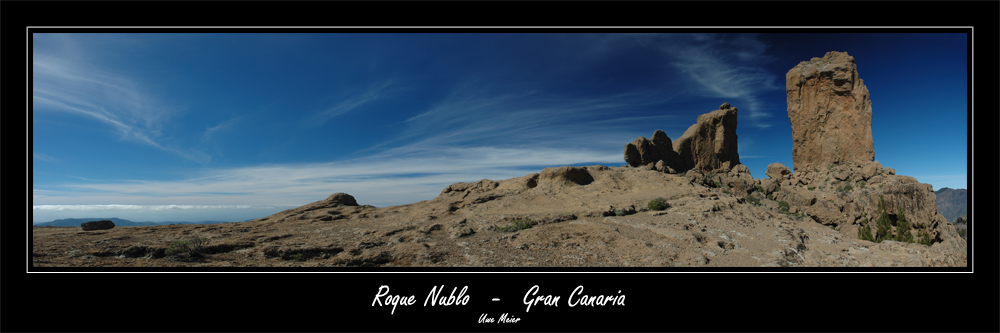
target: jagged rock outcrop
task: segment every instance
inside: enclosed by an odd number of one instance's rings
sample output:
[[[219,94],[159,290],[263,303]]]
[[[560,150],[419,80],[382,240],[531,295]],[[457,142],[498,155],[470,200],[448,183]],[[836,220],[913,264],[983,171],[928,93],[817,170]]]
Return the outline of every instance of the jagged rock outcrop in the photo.
[[[798,170],[809,170],[831,164],[860,161],[871,162],[874,158],[874,148],[871,125],[872,115],[872,108],[868,90],[859,76],[854,58],[843,52],[829,52],[823,57],[801,62],[786,74],[787,111],[791,124],[793,136],[793,169]]]
[[[736,130],[738,110],[724,102],[719,109],[699,116],[695,124],[689,127],[679,139],[672,142],[662,130],[655,131],[651,139],[640,137],[631,143],[625,145],[624,158],[629,165],[635,167],[647,165],[651,168],[668,173],[684,173],[695,168],[704,172],[728,172],[734,167],[740,164],[737,149],[737,139]]]
[[[674,150],[679,154],[679,167],[675,169],[684,171],[695,168],[708,172],[717,171],[727,172],[733,167],[740,164],[737,148],[737,138],[736,131],[738,110],[727,103],[723,103],[718,110],[698,116],[696,123],[689,127],[681,137],[674,141]]]
[[[108,220],[102,220],[98,221],[93,221],[82,223],[81,226],[82,230],[86,231],[97,230],[111,229],[115,227],[115,225],[112,221]]]
[[[673,144],[669,137],[661,130],[656,130],[651,139],[640,137],[631,143],[626,145],[624,156],[626,162],[631,166],[635,167],[652,163],[657,163],[656,168],[673,168],[678,165],[678,155],[673,149]]]

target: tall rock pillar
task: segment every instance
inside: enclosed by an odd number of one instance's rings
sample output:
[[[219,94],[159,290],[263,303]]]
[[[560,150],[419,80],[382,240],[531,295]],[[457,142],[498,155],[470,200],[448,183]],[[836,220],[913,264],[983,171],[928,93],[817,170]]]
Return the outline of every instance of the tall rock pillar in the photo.
[[[871,127],[872,121],[872,111],[868,90],[859,77],[854,58],[843,52],[827,52],[824,57],[801,62],[786,74],[787,112],[791,123],[793,138],[793,166],[795,170],[806,170],[827,165],[848,162],[870,162],[874,160],[874,147]]]

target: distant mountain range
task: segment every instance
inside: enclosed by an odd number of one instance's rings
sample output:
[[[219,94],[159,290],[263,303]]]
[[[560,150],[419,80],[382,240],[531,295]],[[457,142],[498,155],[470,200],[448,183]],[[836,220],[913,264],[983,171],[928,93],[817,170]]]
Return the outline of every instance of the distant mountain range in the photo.
[[[939,213],[945,217],[948,221],[954,223],[957,218],[964,215],[967,215],[967,209],[968,205],[967,198],[967,189],[953,189],[945,187],[935,191],[937,208]]]
[[[116,227],[121,226],[149,226],[158,225],[181,224],[208,224],[227,223],[231,221],[201,221],[197,222],[179,221],[149,222],[134,222],[129,220],[117,218],[68,218],[64,219],[60,219],[48,222],[33,224],[33,226],[39,226],[43,227],[47,226],[62,227],[73,226],[78,227],[83,223],[92,221],[109,220],[113,222]]]

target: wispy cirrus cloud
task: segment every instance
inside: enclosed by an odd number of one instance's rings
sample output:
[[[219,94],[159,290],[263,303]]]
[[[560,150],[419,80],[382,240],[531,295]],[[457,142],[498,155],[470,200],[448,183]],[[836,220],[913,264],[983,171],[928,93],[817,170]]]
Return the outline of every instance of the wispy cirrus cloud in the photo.
[[[241,117],[237,117],[222,122],[217,125],[212,127],[206,128],[202,135],[201,140],[202,142],[209,141],[214,136],[216,132],[233,127],[237,123],[241,121]]]
[[[760,128],[766,128],[774,125],[765,121],[772,116],[766,110],[771,107],[760,95],[765,92],[784,89],[781,83],[782,77],[767,70],[762,66],[774,59],[765,52],[769,46],[757,39],[757,34],[641,34],[635,36],[641,43],[661,49],[667,62],[697,84],[702,93],[712,96],[744,100],[746,107],[735,105],[742,111],[747,112],[751,125]]]
[[[388,80],[374,85],[362,93],[354,95],[347,96],[333,106],[324,110],[316,112],[306,118],[306,122],[311,126],[319,126],[333,118],[354,110],[380,98],[385,98],[387,93],[389,92],[389,88],[393,85],[392,81]]]
[[[164,105],[152,94],[145,92],[141,84],[127,75],[102,66],[88,56],[84,50],[74,45],[82,41],[67,38],[53,37],[44,41],[57,45],[32,50],[32,96],[33,112],[66,112],[99,122],[121,136],[122,140],[129,140],[175,154],[187,159],[202,162],[210,161],[210,156],[194,149],[184,149],[163,142],[164,123],[177,114],[178,110]]]
[[[447,184],[484,179],[502,180],[540,171],[540,166],[568,165],[620,159],[620,153],[610,154],[593,151],[567,151],[551,149],[509,149],[489,147],[450,148],[432,153],[424,152],[400,156],[387,155],[324,163],[264,165],[247,167],[201,170],[196,177],[178,180],[93,180],[83,183],[67,183],[35,189],[34,202],[54,209],[63,205],[99,205],[113,203],[124,205],[176,205],[203,206],[205,202],[217,205],[259,205],[296,206],[323,199],[333,193],[346,192],[358,198],[359,202],[381,206],[410,203],[434,198]]]

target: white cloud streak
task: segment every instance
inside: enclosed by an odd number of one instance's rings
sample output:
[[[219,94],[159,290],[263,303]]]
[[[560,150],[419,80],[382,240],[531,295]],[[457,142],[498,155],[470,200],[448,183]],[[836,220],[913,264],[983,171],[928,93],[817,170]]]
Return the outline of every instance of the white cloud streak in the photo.
[[[64,38],[52,38],[51,40],[67,44],[58,46],[75,52],[68,55],[62,54],[57,55],[37,48],[33,51],[32,66],[32,92],[33,112],[53,111],[70,113],[95,120],[108,126],[126,140],[131,140],[199,162],[205,163],[210,159],[208,155],[196,150],[182,149],[161,143],[163,123],[173,115],[175,111],[161,105],[149,94],[143,92],[139,85],[127,76],[92,64],[87,60],[83,50]]]
[[[784,89],[780,83],[782,78],[759,66],[773,60],[765,53],[767,45],[757,40],[755,34],[740,34],[733,36],[727,36],[712,34],[643,34],[634,36],[644,44],[658,46],[666,56],[668,62],[698,84],[702,92],[714,97],[739,98],[747,103],[746,107],[738,106],[741,111],[747,112],[750,120],[749,124],[759,128],[766,128],[773,125],[764,121],[772,116],[765,110],[769,107],[759,95],[761,92]]]
[[[386,81],[374,86],[362,94],[348,97],[332,107],[322,111],[316,112],[307,118],[307,123],[313,126],[319,126],[331,119],[356,109],[372,101],[385,97],[388,88],[392,85],[391,81]]]
[[[600,162],[621,159],[618,153],[610,154],[588,151],[533,150],[479,147],[475,148],[452,148],[437,153],[405,158],[362,159],[325,163],[272,165],[202,171],[201,177],[175,181],[116,181],[59,185],[60,191],[36,189],[35,202],[92,205],[102,202],[129,202],[126,206],[137,204],[154,205],[195,205],[208,202],[219,205],[259,205],[296,206],[323,199],[333,193],[344,192],[354,195],[360,203],[381,206],[410,203],[434,198],[447,184],[485,179],[502,180],[540,171],[541,166],[550,166]]]
[[[271,208],[282,207],[271,205],[134,205],[112,204],[105,204],[101,205],[36,205],[32,206],[33,211],[74,211],[78,212],[99,211],[142,211],[146,210],[153,211],[183,210],[220,209],[258,209],[262,208],[266,209]]]

